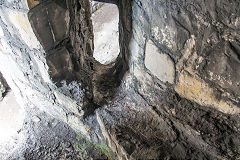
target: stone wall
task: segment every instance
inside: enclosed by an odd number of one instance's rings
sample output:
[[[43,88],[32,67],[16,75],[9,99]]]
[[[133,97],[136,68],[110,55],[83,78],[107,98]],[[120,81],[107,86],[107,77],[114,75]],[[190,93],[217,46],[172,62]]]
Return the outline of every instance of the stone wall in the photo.
[[[149,83],[152,87],[154,82],[159,81],[156,84],[172,88],[180,95],[185,98],[204,106],[210,106],[224,113],[237,114],[240,112],[238,105],[240,101],[238,94],[240,74],[236,71],[240,69],[239,60],[239,36],[238,32],[239,22],[239,16],[238,1],[233,1],[228,5],[221,1],[215,4],[214,2],[204,2],[200,0],[198,1],[182,2],[184,1],[175,2],[157,1],[159,2],[150,1],[134,3],[133,23],[135,34],[133,40],[133,44],[138,46],[138,53],[133,56],[134,67],[133,73],[138,80],[145,84]],[[138,73],[144,70],[144,75]],[[150,77],[146,75],[150,75],[151,78],[147,79],[143,77]]]
[[[0,8],[0,52],[1,50],[0,57],[1,60],[0,65],[0,70],[16,97],[21,106],[26,109],[37,107],[43,112],[46,112],[52,116],[55,117],[61,121],[68,123],[76,131],[84,133],[86,136],[88,135],[85,127],[81,120],[83,117],[82,105],[85,90],[81,89],[81,84],[76,83],[75,90],[73,92],[70,86],[73,84],[68,84],[60,83],[58,88],[51,79],[48,72],[49,67],[46,58],[46,53],[36,37],[29,22],[28,15],[27,16],[29,10],[27,5],[27,1],[22,1],[14,2],[2,1]],[[77,98],[73,98],[77,88],[79,88],[78,92],[80,96]]]
[[[185,1],[149,0],[127,0],[115,1],[119,8],[120,55],[113,64],[104,66],[96,62],[92,56],[93,47],[92,38],[93,39],[89,1],[81,0],[71,0],[69,1],[40,1],[36,4],[31,1],[29,17],[32,27],[28,21],[27,16],[28,11],[26,1],[14,2],[3,1],[1,5],[0,34],[1,38],[0,69],[13,91],[18,95],[26,108],[35,106],[68,124],[76,130],[81,132],[93,141],[100,143],[107,143],[120,159],[240,159],[240,99],[239,86],[240,76],[238,71],[240,66],[239,51],[240,3],[236,0],[227,1],[223,0],[212,1],[196,0]],[[79,90],[74,92],[81,93],[82,97],[74,98],[71,84],[78,85]],[[63,79],[68,81],[65,83],[61,83]],[[43,14],[50,14],[47,18]]]
[[[91,12],[93,13],[98,10],[98,9],[102,7],[103,4],[104,6],[104,3],[98,2],[91,0],[90,0],[91,8]]]
[[[122,22],[119,26],[126,29],[123,36],[130,35],[130,42],[127,37],[120,37],[122,46],[129,46],[130,54],[126,51],[124,56],[129,58],[129,74],[125,75],[121,88],[116,95],[116,99],[105,108],[97,110],[97,118],[104,135],[112,149],[118,154],[119,158],[128,159],[229,159],[236,159],[240,157],[240,135],[239,128],[240,96],[238,92],[240,78],[239,73],[239,24],[240,3],[236,0],[207,2],[202,0],[195,1],[137,0],[131,1],[119,1],[120,18]]]

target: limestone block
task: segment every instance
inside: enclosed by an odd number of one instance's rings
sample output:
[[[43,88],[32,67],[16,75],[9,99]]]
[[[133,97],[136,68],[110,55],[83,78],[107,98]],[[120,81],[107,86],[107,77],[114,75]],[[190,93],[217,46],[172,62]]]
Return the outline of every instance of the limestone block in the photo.
[[[215,94],[216,91],[212,88],[205,82],[195,75],[196,76],[190,76],[192,75],[185,73],[187,72],[184,72],[180,74],[179,79],[175,88],[176,92],[180,95],[203,106],[210,106],[224,113],[229,114],[238,114],[240,113],[240,109],[231,102],[217,97]]]
[[[171,59],[169,55],[161,53],[158,49],[154,44],[153,42],[149,40],[147,43],[146,47],[145,56],[145,65],[147,69],[151,71],[151,73],[157,77],[159,79],[164,82],[168,82],[172,84],[174,83],[175,75],[175,68],[174,63]]]
[[[28,14],[30,23],[31,23],[33,30],[35,34],[46,51],[47,51],[53,48],[60,43],[60,42],[68,37],[69,16],[69,12],[58,4],[54,2],[46,2],[37,6],[30,10]]]
[[[67,78],[73,69],[73,66],[70,55],[66,48],[64,47],[62,47],[51,51],[47,57],[47,61],[49,68],[49,73],[53,79],[56,78],[58,78],[67,79]]]

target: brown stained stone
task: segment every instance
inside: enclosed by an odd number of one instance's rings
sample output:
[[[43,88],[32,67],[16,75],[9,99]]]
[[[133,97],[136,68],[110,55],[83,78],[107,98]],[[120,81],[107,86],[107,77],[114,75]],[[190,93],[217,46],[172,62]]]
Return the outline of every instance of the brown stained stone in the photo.
[[[31,0],[27,0],[28,6],[30,9],[31,9],[40,3],[38,2],[40,1]]]

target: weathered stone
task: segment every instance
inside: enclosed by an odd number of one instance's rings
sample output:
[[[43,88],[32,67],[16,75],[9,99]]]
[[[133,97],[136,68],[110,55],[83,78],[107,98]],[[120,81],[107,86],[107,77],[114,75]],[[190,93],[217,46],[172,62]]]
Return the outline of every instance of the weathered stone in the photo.
[[[146,44],[145,59],[145,67],[151,71],[153,75],[157,76],[161,81],[165,82],[174,83],[175,73],[175,67],[173,62],[170,57],[166,54],[161,53],[158,49],[154,44],[153,42],[149,40]]]
[[[33,119],[33,122],[37,123],[41,121],[41,119],[37,116],[33,116],[32,121]]]
[[[79,119],[82,117],[81,108],[77,104],[76,100],[72,100],[61,91],[55,85],[51,80],[48,73],[48,66],[46,62],[46,54],[40,44],[32,30],[31,26],[28,20],[27,14],[28,10],[25,1],[19,1],[15,7],[13,3],[8,3],[5,1],[1,7],[0,12],[1,17],[0,22],[0,57],[1,61],[0,65],[0,69],[16,97],[18,97],[18,101],[25,109],[37,107],[41,110],[48,113],[62,121],[67,122],[67,114],[75,112]],[[81,130],[78,125],[76,130]],[[21,7],[23,8],[16,8]]]
[[[4,80],[1,73],[0,74],[0,101],[2,99],[5,92],[6,92],[7,88],[6,83],[5,85]]]
[[[238,76],[238,40],[239,34],[237,30],[239,15],[239,2],[234,0],[229,3],[225,3],[225,1],[212,2],[199,0],[195,1],[169,1],[139,0],[132,3],[133,36],[129,44],[131,56],[130,63],[130,72],[133,76],[132,79],[126,79],[126,85],[128,89],[119,91],[116,96],[120,98],[107,107],[107,111],[103,109],[98,114],[103,133],[112,149],[118,153],[119,157],[127,159],[165,159],[192,159],[220,159],[223,157],[235,158],[240,156],[240,150],[234,143],[234,147],[230,147],[228,134],[235,135],[239,138],[239,113]],[[156,76],[157,70],[150,72],[146,64],[146,59],[149,40],[153,41],[158,54],[168,55],[176,65],[174,73],[176,77],[174,85],[163,84],[161,79]],[[178,135],[177,140],[170,140],[165,142],[161,139],[167,131],[153,138],[156,141],[161,141],[155,145],[148,136],[148,132],[154,127],[159,134],[163,128],[174,128],[174,132]],[[164,122],[169,120],[171,125],[156,129],[160,124],[154,125],[150,123],[165,116]],[[226,135],[225,137],[218,141],[217,135]],[[142,120],[146,117],[152,121]],[[147,65],[153,65],[149,62],[154,62],[149,60]],[[144,144],[152,144],[145,148]],[[231,16],[233,21],[227,20]],[[158,115],[157,119],[152,114]],[[226,116],[230,118],[228,122]],[[132,84],[133,91],[130,89]],[[155,134],[152,131],[150,135]],[[190,149],[194,147],[194,151]],[[231,131],[227,128],[230,127]]]
[[[73,89],[68,84],[58,83],[67,86],[67,90],[55,86],[49,77],[45,54],[32,32],[26,19],[26,13],[20,13],[15,8],[23,5],[18,2],[12,3],[3,2],[3,6],[8,6],[1,12],[0,49],[0,67],[14,92],[21,97],[27,109],[31,104],[35,106],[68,124],[77,131],[81,131],[87,137],[100,143],[107,143],[116,154],[118,159],[240,159],[240,127],[239,106],[240,102],[239,91],[239,22],[240,4],[238,0],[227,1],[223,0],[214,1],[194,0],[185,1],[149,0],[122,1],[106,0],[101,1],[116,3],[119,9],[119,30],[120,54],[115,63],[105,66],[98,63],[92,58],[93,48],[93,36],[92,32],[90,6],[88,0],[68,0],[66,5],[61,1],[55,1],[56,7],[69,13],[69,31],[64,30],[59,34],[62,41],[56,45],[51,35],[50,45],[41,42],[44,48],[53,48],[53,53],[47,52],[47,57],[54,55],[50,60],[57,73],[65,75],[57,81],[63,80],[70,75],[63,72],[73,72],[71,79],[81,84],[87,89],[78,92],[83,93],[83,97],[75,99],[72,93]],[[157,70],[153,60],[170,68],[171,73],[166,70]],[[66,66],[71,59],[73,69],[68,70]],[[66,23],[65,19],[57,19],[56,24]],[[42,157],[39,151],[32,159]],[[40,1],[40,5],[34,6],[33,10],[42,4],[48,3]],[[60,54],[56,54],[59,49],[64,48]],[[55,18],[41,20],[47,25],[46,21]],[[42,33],[43,28],[34,34]],[[46,126],[52,124],[45,121]],[[69,133],[64,130],[63,134]],[[10,64],[11,68],[7,68]]]
[[[39,4],[39,1],[31,0],[27,0],[28,5],[30,9],[34,7]]]
[[[93,34],[90,8],[89,1],[80,1],[74,0],[68,1],[62,0],[60,1],[51,0],[42,2],[30,10],[28,14],[33,30],[47,54],[47,62],[49,66],[49,73],[53,81],[59,86],[62,80],[66,80],[68,82],[77,81],[83,84],[82,87],[88,90],[84,100],[89,101],[83,104],[89,107],[88,103],[95,103],[99,104],[106,103],[108,97],[112,97],[114,91],[119,84],[121,78],[126,71],[127,70],[122,68],[127,66],[122,62],[127,60],[120,57],[114,62],[108,65],[103,65],[94,59],[93,54]],[[104,81],[109,81],[104,85],[99,85]],[[95,110],[88,107],[84,107],[87,110]],[[112,78],[110,83],[109,77]]]
[[[226,42],[223,44],[217,44],[214,52],[219,54],[210,54],[207,58],[212,60],[207,63],[206,63],[203,70],[199,72],[203,72],[206,74],[206,78],[221,86],[223,88],[229,92],[231,92],[239,97],[240,97],[240,68],[240,43],[237,41],[230,40],[230,42]],[[222,51],[222,48],[224,48],[224,51]],[[237,37],[233,37],[234,39],[236,38],[237,39]]]
[[[103,6],[104,4],[105,3],[98,2],[91,0],[89,0],[91,5],[91,12],[93,13]]]
[[[177,93],[181,96],[196,102],[204,106],[211,106],[220,111],[227,114],[239,114],[240,112],[240,108],[235,105],[230,101],[225,100],[218,97],[217,96],[217,91],[212,88],[205,82],[196,76],[192,76],[187,73],[183,73],[179,76],[179,80],[177,85],[175,89]]]
[[[32,9],[31,9],[29,13],[28,12],[30,22],[37,37],[40,42],[46,51],[48,51],[55,48],[60,43],[65,39],[68,37],[69,27],[69,13],[66,8],[64,8],[59,5],[53,1],[47,1],[38,5]]]
[[[65,47],[62,47],[57,49],[49,51],[49,53],[46,58],[47,58],[47,63],[49,67],[49,72],[51,75],[54,81],[64,80],[68,80],[72,78],[73,66],[70,55],[68,51]]]

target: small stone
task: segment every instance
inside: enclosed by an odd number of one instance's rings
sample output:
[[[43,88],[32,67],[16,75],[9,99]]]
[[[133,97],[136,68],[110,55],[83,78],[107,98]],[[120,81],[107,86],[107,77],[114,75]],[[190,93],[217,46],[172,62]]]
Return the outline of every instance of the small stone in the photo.
[[[51,124],[51,125],[53,129],[58,123],[55,119]]]
[[[64,148],[69,148],[71,145],[71,143],[69,142],[64,142],[63,145]]]
[[[41,120],[38,116],[34,116],[32,119],[33,122],[37,123],[41,121]]]

